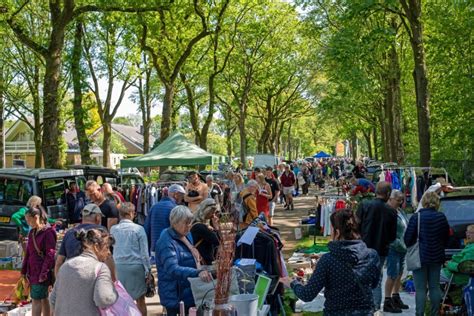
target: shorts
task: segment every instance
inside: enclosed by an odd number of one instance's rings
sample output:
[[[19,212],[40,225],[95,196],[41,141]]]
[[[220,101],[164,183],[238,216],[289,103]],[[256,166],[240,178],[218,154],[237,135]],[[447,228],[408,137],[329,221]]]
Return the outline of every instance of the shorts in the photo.
[[[405,258],[406,254],[405,253],[401,253],[397,251],[390,248],[387,258],[387,276],[392,279],[396,279],[398,277],[403,273],[405,265]]]
[[[48,285],[38,284],[33,284],[35,285],[31,285],[30,294],[31,299],[40,300],[48,298]]]
[[[269,217],[273,217],[274,215],[275,208],[276,206],[275,202],[270,202],[269,200]]]
[[[286,195],[291,195],[294,189],[294,186],[289,186],[291,187],[283,187],[283,193],[286,197]]]

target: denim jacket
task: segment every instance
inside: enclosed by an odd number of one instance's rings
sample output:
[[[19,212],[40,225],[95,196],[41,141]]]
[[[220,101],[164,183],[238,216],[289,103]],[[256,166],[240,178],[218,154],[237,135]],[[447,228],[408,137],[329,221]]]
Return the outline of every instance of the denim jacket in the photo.
[[[127,219],[122,219],[120,223],[111,227],[111,234],[115,239],[113,258],[116,264],[142,264],[146,272],[150,271],[150,265],[148,253],[148,245],[146,233],[143,227]]]

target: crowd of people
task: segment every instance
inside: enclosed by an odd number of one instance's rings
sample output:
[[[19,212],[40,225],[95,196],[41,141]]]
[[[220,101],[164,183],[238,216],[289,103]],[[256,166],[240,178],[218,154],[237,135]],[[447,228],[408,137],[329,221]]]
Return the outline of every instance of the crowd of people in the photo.
[[[309,282],[305,285],[286,277],[280,281],[292,288],[298,297],[306,301],[311,300],[325,287],[325,315],[368,315],[382,308],[382,271],[386,262],[388,276],[385,286],[384,312],[399,313],[408,307],[399,296],[407,248],[419,242],[421,267],[413,272],[416,291],[416,315],[423,315],[428,287],[433,316],[441,298],[439,288],[440,272],[444,259],[444,246],[448,241],[449,227],[445,216],[437,210],[439,206],[438,191],[425,193],[421,202],[422,208],[409,220],[402,208],[406,198],[400,190],[392,190],[390,182],[379,181],[376,186],[364,178],[365,166],[343,159],[280,165],[263,169],[257,168],[244,174],[241,169],[226,174],[224,179],[216,182],[211,174],[202,182],[197,172],[190,172],[186,186],[174,184],[168,187],[164,195],[149,211],[143,226],[134,223],[135,208],[106,183],[101,186],[92,179],[85,184],[85,202],[78,216],[80,223],[67,231],[56,254],[56,232],[51,226],[55,222],[48,219],[39,198],[34,196],[15,218],[24,235],[29,236],[21,274],[30,282],[34,316],[46,315],[99,315],[99,309],[114,304],[118,296],[114,282],[120,280],[142,314],[146,315],[145,296],[152,265],[156,264],[158,275],[158,296],[168,315],[178,315],[181,301],[187,310],[195,305],[188,278],[197,276],[204,282],[210,282],[213,278],[206,267],[214,263],[219,243],[220,213],[227,212],[239,217],[239,228],[245,228],[260,215],[272,226],[276,204],[282,203],[287,213],[294,209],[294,198],[300,191],[305,195],[311,182],[320,190],[328,180],[336,184],[341,178],[350,179],[351,188],[375,193],[375,199],[361,202],[356,212],[346,208],[335,212],[330,217],[332,241],[328,244],[329,252],[321,257]],[[470,229],[469,234],[474,241],[474,229]],[[78,195],[77,187],[70,187]]]
[[[376,195],[375,199],[362,201],[355,213],[351,210],[344,209],[333,213],[330,218],[331,226],[331,241],[328,246],[329,252],[321,257],[311,278],[306,285],[302,285],[298,280],[286,279],[281,280],[288,286],[294,289],[296,296],[305,301],[311,301],[324,287],[326,300],[325,307],[325,315],[371,315],[382,308],[382,286],[383,266],[387,266],[387,279],[385,283],[385,298],[383,304],[383,312],[400,313],[409,307],[400,299],[401,279],[404,271],[407,249],[419,242],[420,267],[412,270],[416,293],[416,315],[425,315],[426,296],[428,291],[430,300],[430,315],[439,315],[441,299],[440,280],[442,275],[440,271],[445,261],[444,249],[448,242],[449,234],[449,226],[445,215],[439,211],[440,199],[437,192],[426,192],[421,200],[422,208],[408,220],[401,207],[404,202],[404,194],[398,190],[392,190],[389,182],[378,182],[375,191]],[[443,269],[445,276],[455,272],[460,261],[472,254],[472,248],[468,247],[447,264],[452,270]],[[472,233],[468,230],[468,239]]]

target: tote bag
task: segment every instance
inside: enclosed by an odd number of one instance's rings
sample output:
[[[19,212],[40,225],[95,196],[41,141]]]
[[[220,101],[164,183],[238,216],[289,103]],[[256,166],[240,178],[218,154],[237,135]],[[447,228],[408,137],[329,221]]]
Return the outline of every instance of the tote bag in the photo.
[[[416,270],[421,268],[421,262],[420,255],[419,242],[420,226],[421,216],[419,211],[418,213],[417,234],[417,240],[415,244],[409,247],[408,246],[406,258],[407,270],[411,271]]]
[[[120,281],[114,281],[114,286],[117,292],[118,297],[115,303],[105,308],[99,308],[99,314],[102,316],[142,316],[141,312],[140,312],[131,296],[128,293]],[[100,269],[100,263],[96,268],[96,277],[98,276]]]

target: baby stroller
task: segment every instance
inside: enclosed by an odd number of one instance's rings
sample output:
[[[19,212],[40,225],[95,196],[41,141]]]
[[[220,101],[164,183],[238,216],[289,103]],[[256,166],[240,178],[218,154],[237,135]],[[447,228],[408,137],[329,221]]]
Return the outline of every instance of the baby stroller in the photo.
[[[463,287],[462,294],[462,304],[460,312],[459,312],[454,315],[470,316],[474,316],[474,261],[468,260],[459,263],[458,268],[459,273],[469,275],[469,280],[467,284]],[[448,283],[446,287],[441,306],[445,306],[445,302],[453,280],[455,274],[452,274]],[[446,313],[442,314],[450,315]]]

